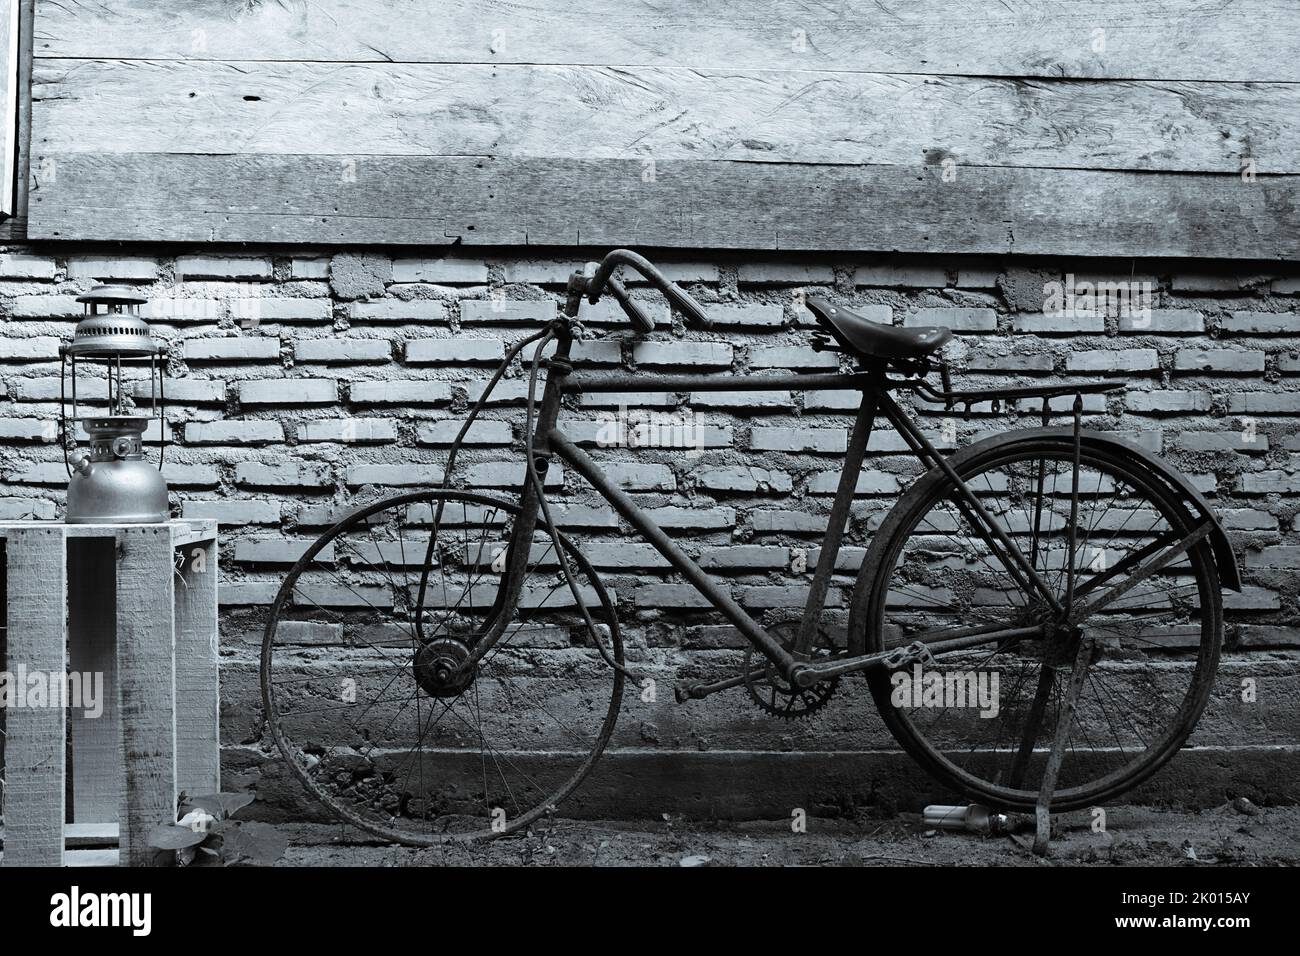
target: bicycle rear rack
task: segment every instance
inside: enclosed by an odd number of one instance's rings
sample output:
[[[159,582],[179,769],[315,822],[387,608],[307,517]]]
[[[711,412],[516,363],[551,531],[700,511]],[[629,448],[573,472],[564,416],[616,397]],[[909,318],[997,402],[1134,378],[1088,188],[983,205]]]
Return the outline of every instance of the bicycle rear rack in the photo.
[[[999,403],[1030,399],[1041,399],[1043,403],[1044,424],[1051,412],[1050,399],[1087,394],[1110,394],[1126,390],[1125,383],[1095,382],[1067,382],[1050,384],[981,389],[954,390],[949,385],[949,374],[946,364],[941,364],[938,368],[945,384],[943,390],[937,389],[922,379],[890,383],[909,388],[924,398],[942,404],[944,410],[951,410],[959,405],[965,405],[965,415],[969,416],[972,406],[985,401],[993,403],[993,411],[999,411]]]

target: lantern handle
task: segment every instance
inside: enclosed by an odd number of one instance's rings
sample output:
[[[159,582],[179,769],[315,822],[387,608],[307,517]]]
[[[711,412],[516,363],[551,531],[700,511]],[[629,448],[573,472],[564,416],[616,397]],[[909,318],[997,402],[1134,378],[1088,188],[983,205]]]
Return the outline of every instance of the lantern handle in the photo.
[[[167,431],[165,411],[166,407],[164,376],[164,368],[156,362],[163,352],[163,346],[159,345],[157,352],[151,358],[151,379],[156,370],[158,384],[159,404],[158,416],[159,428],[159,442],[158,471],[162,471],[167,440]]]
[[[58,438],[62,451],[67,475],[71,480],[72,470],[68,455],[66,403],[66,376],[69,358],[65,345],[61,343],[59,347],[60,361],[60,397],[59,420],[59,434]],[[72,356],[73,380],[74,422],[75,418],[76,385],[75,378],[75,356]]]

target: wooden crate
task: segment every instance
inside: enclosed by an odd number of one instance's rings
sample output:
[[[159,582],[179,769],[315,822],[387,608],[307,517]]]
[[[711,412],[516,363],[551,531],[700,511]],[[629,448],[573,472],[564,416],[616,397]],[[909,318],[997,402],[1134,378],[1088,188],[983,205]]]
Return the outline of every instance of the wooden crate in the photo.
[[[5,549],[7,671],[24,665],[28,674],[102,673],[103,714],[92,719],[76,707],[9,707],[6,716],[3,866],[65,864],[65,825],[118,824],[120,860],[133,866],[167,862],[146,843],[150,828],[174,817],[177,792],[208,793],[219,790],[217,577],[219,573],[215,520],[128,525],[71,525],[42,521],[0,522]],[[67,738],[71,730],[72,786],[67,788]]]

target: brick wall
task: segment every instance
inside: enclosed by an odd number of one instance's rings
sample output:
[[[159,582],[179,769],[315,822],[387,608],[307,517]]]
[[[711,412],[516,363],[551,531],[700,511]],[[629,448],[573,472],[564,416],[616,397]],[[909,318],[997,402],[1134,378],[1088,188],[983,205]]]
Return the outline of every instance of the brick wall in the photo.
[[[645,287],[632,286],[661,326],[650,340],[634,340],[613,303],[583,309],[596,338],[578,346],[577,357],[603,368],[717,372],[737,377],[736,391],[634,398],[635,408],[695,412],[704,426],[704,451],[595,449],[595,456],[705,563],[726,577],[740,602],[768,614],[793,613],[803,601],[808,575],[791,571],[792,549],[808,549],[810,566],[832,496],[856,394],[747,392],[743,378],[772,370],[834,369],[839,357],[810,350],[802,294],[827,294],[884,322],[951,325],[959,334],[947,350],[961,385],[1051,380],[1069,373],[1127,382],[1126,395],[1088,397],[1087,426],[1119,432],[1174,461],[1215,501],[1242,555],[1246,589],[1227,596],[1230,620],[1223,676],[1195,742],[1239,749],[1243,758],[1220,772],[1161,775],[1178,800],[1214,802],[1214,789],[1250,764],[1257,796],[1294,799],[1294,774],[1279,772],[1278,751],[1294,746],[1300,618],[1300,275],[1220,265],[951,259],[745,258],[702,254],[663,262],[667,272],[705,303],[716,323],[709,333],[687,331]],[[168,476],[176,515],[217,518],[223,526],[223,735],[228,772],[262,779],[262,798],[300,816],[313,811],[265,759],[259,723],[255,657],[264,612],[286,567],[322,528],[360,502],[437,481],[452,436],[507,346],[554,314],[577,253],[452,259],[249,251],[118,255],[58,246],[0,252],[0,517],[59,517],[66,475],[47,423],[58,413],[58,347],[81,311],[74,298],[97,280],[132,283],[151,297],[151,322],[170,343]],[[852,793],[923,784],[893,758],[875,764],[862,753],[891,745],[865,700],[838,724],[786,726],[765,721],[737,695],[721,695],[681,711],[665,695],[623,718],[623,746],[679,759],[655,765],[696,788],[663,786],[656,806],[714,812],[760,812],[764,794],[806,774],[800,751],[842,751]],[[554,500],[569,504],[570,524],[617,596],[633,659],[664,678],[735,658],[736,634],[698,611],[699,597],[669,574],[654,551],[627,539],[608,507],[573,476],[554,469]],[[525,380],[517,364],[476,426],[457,466],[466,485],[505,491],[520,480]],[[1147,279],[1159,288],[1149,326],[1115,314],[1063,318],[1042,312],[1044,285],[1070,272],[1083,279]],[[876,432],[858,489],[860,511],[882,513],[918,471],[895,432]],[[970,415],[924,414],[924,428],[941,448],[1035,420],[1031,404]],[[572,435],[593,446],[601,417],[629,397],[591,394],[574,402],[562,416]],[[840,616],[866,541],[854,533],[827,604]],[[1241,675],[1257,676],[1267,705],[1244,716],[1233,692]],[[709,795],[709,780],[723,764],[744,798]],[[726,756],[753,752],[772,755],[777,772],[746,770],[767,765]]]

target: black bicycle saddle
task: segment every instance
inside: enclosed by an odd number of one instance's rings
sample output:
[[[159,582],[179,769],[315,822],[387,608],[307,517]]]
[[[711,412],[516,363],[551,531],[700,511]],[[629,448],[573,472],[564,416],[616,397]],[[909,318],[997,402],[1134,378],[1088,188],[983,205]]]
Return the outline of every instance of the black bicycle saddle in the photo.
[[[910,359],[919,358],[934,352],[951,338],[952,331],[945,327],[901,327],[874,322],[844,307],[835,305],[820,297],[809,297],[805,303],[817,320],[842,346],[864,357],[891,359]]]

